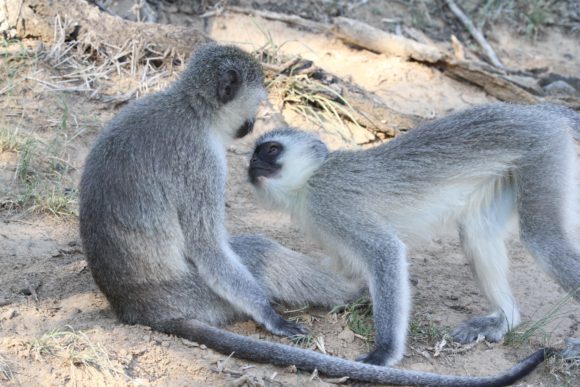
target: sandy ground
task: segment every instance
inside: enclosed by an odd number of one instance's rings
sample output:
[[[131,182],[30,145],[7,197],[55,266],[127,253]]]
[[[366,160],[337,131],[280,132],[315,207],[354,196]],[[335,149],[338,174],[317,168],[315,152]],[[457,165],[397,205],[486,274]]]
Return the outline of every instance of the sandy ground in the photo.
[[[0,186],[4,209],[0,214],[0,383],[11,385],[223,385],[242,376],[248,385],[326,385],[324,378],[286,368],[252,363],[226,356],[194,343],[155,332],[146,327],[122,325],[117,321],[93,281],[82,254],[75,216],[63,217],[7,210],[6,199],[21,193],[22,189],[14,179],[19,160],[17,152],[0,152]],[[486,313],[486,302],[477,288],[455,237],[447,236],[428,245],[409,251],[410,269],[413,282],[413,322],[424,331],[434,330],[433,337],[415,332],[411,334],[405,357],[397,367],[459,375],[490,375],[510,366],[544,344],[562,346],[564,337],[580,336],[579,303],[569,302],[560,308],[558,316],[520,345],[480,343],[473,347],[458,351],[449,346],[436,358],[434,347],[441,339],[438,334],[474,315]],[[220,42],[233,42],[251,51],[265,44],[265,30],[285,55],[302,55],[324,69],[374,92],[393,108],[402,112],[417,114],[427,119],[458,109],[493,101],[480,89],[449,79],[436,70],[396,58],[389,58],[349,47],[330,36],[301,31],[284,24],[233,14],[224,14],[205,24],[205,32]],[[45,66],[33,65],[26,68],[30,79],[23,79],[14,93],[0,96],[0,105],[4,115],[2,125],[20,128],[47,143],[58,129],[54,119],[65,113],[70,117],[66,147],[72,185],[78,181],[84,158],[94,137],[115,111],[108,106],[71,93],[54,94],[34,79],[50,76],[51,70]],[[227,194],[228,228],[232,234],[249,232],[265,234],[296,250],[318,257],[323,257],[322,251],[291,225],[288,218],[258,208],[246,178],[246,166],[254,137],[271,126],[266,118],[257,123],[256,134],[234,144],[228,153],[230,172]],[[510,66],[522,68],[549,66],[556,72],[577,76],[580,65],[580,50],[577,39],[551,30],[541,41],[534,43],[501,27],[492,35],[500,54]],[[510,241],[511,282],[525,321],[539,321],[565,297],[565,293],[535,263],[518,242]],[[354,335],[347,326],[344,315],[309,309],[287,316],[299,316],[323,345],[310,348],[352,360],[373,345]],[[573,385],[580,372],[552,363],[541,367],[518,385]],[[250,321],[226,327],[236,332],[273,341],[288,343],[286,339],[274,337]],[[327,128],[323,135],[334,148],[355,145],[332,134],[334,128]],[[284,111],[284,117],[291,124],[305,126],[310,124],[292,112]]]

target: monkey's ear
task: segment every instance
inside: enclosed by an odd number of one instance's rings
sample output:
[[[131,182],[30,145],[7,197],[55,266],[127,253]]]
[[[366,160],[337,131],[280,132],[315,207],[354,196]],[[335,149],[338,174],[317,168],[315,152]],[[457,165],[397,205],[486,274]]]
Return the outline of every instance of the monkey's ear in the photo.
[[[232,101],[235,97],[240,87],[241,83],[241,78],[239,72],[233,69],[230,69],[220,75],[218,87],[218,98],[221,103],[226,103]]]

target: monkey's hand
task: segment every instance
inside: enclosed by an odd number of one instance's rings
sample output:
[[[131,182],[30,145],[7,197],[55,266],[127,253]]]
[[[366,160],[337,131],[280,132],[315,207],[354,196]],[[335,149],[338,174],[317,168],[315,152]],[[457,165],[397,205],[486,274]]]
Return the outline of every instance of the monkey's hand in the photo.
[[[271,320],[265,327],[269,331],[274,334],[282,336],[291,337],[299,335],[304,335],[308,334],[308,329],[303,326],[293,322],[284,319],[276,314],[276,317]]]
[[[379,349],[378,348],[373,351],[367,354],[359,356],[356,360],[360,362],[380,366],[387,366],[392,365],[393,361],[390,360],[391,355],[389,350]]]

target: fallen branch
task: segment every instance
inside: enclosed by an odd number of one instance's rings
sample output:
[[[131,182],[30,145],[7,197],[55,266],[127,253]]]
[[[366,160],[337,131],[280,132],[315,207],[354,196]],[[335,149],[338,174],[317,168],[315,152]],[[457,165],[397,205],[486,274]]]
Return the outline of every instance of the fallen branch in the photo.
[[[280,67],[273,66],[265,69],[275,73],[270,77],[278,77],[282,79],[289,76],[306,76],[311,84],[308,88],[308,93],[313,95],[317,94],[349,108],[347,115],[342,115],[342,119],[354,121],[376,136],[380,133],[379,139],[394,137],[400,133],[413,128],[421,121],[420,117],[414,115],[401,113],[389,107],[382,99],[371,92],[367,91],[356,85],[346,81],[314,65],[310,61],[291,59],[292,66],[285,65]],[[275,71],[279,68],[285,71]]]
[[[343,88],[343,96],[355,110],[357,114],[357,119],[360,124],[369,130],[376,133],[382,133],[388,137],[393,137],[397,135],[402,131],[406,131],[415,127],[423,119],[415,115],[401,113],[391,108],[379,97],[373,93],[365,90],[354,84],[345,82],[340,79],[339,83]]]
[[[328,25],[303,18],[299,16],[279,13],[268,11],[264,11],[241,7],[233,6],[227,6],[226,11],[260,17],[264,19],[284,22],[293,25],[303,27],[315,32],[323,32],[329,29]]]
[[[545,101],[559,103],[580,110],[580,99],[574,95],[559,95],[547,97],[541,85],[541,80],[534,74],[502,68],[497,68],[478,60],[466,60],[460,44],[456,39],[454,44],[455,54],[450,54],[440,51],[437,47],[419,43],[409,39],[391,34],[361,22],[345,18],[335,18],[334,24],[335,32],[342,39],[363,48],[388,55],[396,55],[418,61],[430,66],[435,66],[443,71],[444,75],[481,87],[490,95],[502,101],[521,103],[539,103]],[[579,93],[580,89],[576,89]]]
[[[471,83],[482,88],[491,95],[503,101],[532,103],[538,102],[538,98],[512,81],[505,72],[479,61],[463,60],[442,52],[437,47],[422,44],[400,36],[393,35],[362,22],[340,17],[334,20],[335,32],[343,39],[364,48],[375,52],[409,58],[430,65],[435,65],[444,70],[445,74],[457,79]]]
[[[457,5],[453,0],[446,0],[447,5],[451,11],[460,21],[482,48],[484,50],[485,54],[494,66],[500,68],[504,67],[498,58],[493,49],[483,35],[475,26],[469,17],[463,13],[463,12]]]
[[[518,71],[512,71],[501,66],[494,67],[484,62],[476,60],[466,60],[461,44],[456,39],[453,44],[455,55],[446,53],[440,50],[436,46],[424,44],[401,36],[391,34],[362,22],[342,17],[335,18],[331,26],[302,18],[297,16],[237,7],[227,7],[228,11],[279,21],[306,28],[314,32],[332,32],[340,39],[365,49],[387,55],[397,56],[421,62],[430,66],[435,66],[442,70],[444,74],[456,79],[470,83],[485,90],[488,94],[500,100],[510,102],[538,103],[544,101],[559,103],[580,110],[580,99],[574,95],[558,95],[546,97],[537,75]],[[369,92],[362,92],[363,96],[360,101],[361,111],[369,112],[371,116],[383,114],[386,120],[396,119],[400,113],[393,115],[387,114],[388,108],[384,108],[385,104],[377,97],[370,97]],[[354,105],[359,96],[359,91],[352,91],[354,87],[347,87],[346,90],[352,90],[349,102]],[[401,127],[406,127],[407,120],[403,118]],[[386,134],[393,131],[383,128]],[[580,93],[580,88],[576,88],[576,92]]]
[[[338,17],[333,20],[333,25],[329,25],[322,23],[306,19],[296,15],[290,15],[268,11],[264,11],[241,7],[229,6],[225,9],[231,12],[259,17],[269,20],[280,21],[288,24],[305,28],[313,32],[332,32],[339,38],[348,42],[380,53],[434,63],[440,59],[441,54],[437,48],[414,41],[401,36],[395,35],[389,33],[355,20],[343,17]]]
[[[388,55],[392,55],[405,58],[410,58],[419,61],[431,63],[435,63],[442,59],[442,54],[438,48],[417,42],[407,38],[389,33],[359,21],[343,17],[338,17],[333,19],[333,26],[332,31],[340,38],[348,42],[368,49],[372,51]]]
[[[440,64],[446,75],[460,80],[469,82],[482,88],[489,94],[500,100],[509,102],[530,103],[536,103],[540,102],[540,98],[516,84],[505,72],[501,72],[487,64],[477,61],[457,60],[453,58],[446,58]],[[536,82],[533,78],[531,82]]]

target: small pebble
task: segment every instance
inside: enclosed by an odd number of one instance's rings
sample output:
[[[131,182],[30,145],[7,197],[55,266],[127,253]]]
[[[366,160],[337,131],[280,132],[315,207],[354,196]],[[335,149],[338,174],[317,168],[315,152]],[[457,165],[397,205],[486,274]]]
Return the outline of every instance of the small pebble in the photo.
[[[573,95],[577,93],[576,89],[572,86],[566,82],[561,80],[559,80],[546,85],[544,88],[547,94],[553,95],[556,94],[560,94]]]
[[[186,339],[182,339],[182,343],[187,346],[190,347],[199,347],[199,344],[196,342],[191,341]]]
[[[338,336],[339,339],[347,343],[351,343],[354,342],[355,338],[355,334],[349,329],[347,328],[343,330]]]

